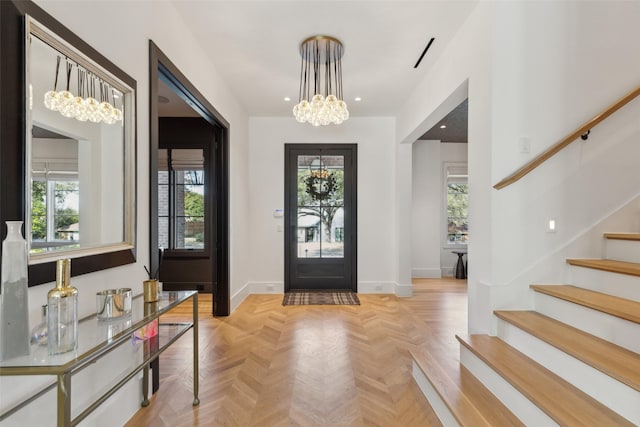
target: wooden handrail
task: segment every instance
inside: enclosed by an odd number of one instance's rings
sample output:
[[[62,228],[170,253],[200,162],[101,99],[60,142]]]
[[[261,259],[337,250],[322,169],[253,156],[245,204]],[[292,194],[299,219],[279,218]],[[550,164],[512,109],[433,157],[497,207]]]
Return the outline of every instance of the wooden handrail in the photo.
[[[503,179],[492,187],[496,189],[501,189],[519,180],[532,171],[579,137],[587,132],[636,97],[640,95],[640,86],[639,86],[607,108],[602,112],[578,128],[566,137],[541,153],[514,172]]]

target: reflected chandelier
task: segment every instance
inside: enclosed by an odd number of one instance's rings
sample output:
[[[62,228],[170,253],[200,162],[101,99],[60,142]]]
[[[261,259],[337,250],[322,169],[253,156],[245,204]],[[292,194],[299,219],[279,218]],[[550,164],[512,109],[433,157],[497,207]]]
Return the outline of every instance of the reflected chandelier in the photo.
[[[84,122],[89,121],[95,123],[103,122],[107,124],[112,124],[123,121],[123,111],[115,106],[116,90],[98,76],[85,69],[66,60],[66,90],[57,92],[57,85],[61,59],[59,55],[57,58],[55,80],[53,90],[46,92],[44,96],[44,104],[46,108],[58,112],[65,117],[72,118]],[[74,64],[76,69],[77,81],[77,97],[70,90]],[[99,89],[96,91],[96,83]]]
[[[301,43],[300,52],[302,58],[300,74],[299,102],[293,109],[293,115],[299,123],[309,122],[314,126],[333,124],[340,124],[349,118],[349,114],[346,103],[343,99],[341,58],[343,54],[343,45],[339,40],[332,37],[321,35],[317,35],[308,38]]]

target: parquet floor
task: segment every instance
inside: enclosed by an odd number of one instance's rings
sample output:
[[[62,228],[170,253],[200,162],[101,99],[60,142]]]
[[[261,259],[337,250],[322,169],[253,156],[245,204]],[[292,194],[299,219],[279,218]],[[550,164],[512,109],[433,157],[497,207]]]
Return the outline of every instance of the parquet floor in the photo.
[[[389,295],[360,294],[361,306],[281,306],[282,295],[251,295],[228,318],[211,318],[211,296],[200,295],[200,406],[192,407],[192,341],[190,331],[161,356],[161,386],[148,407],[140,409],[128,423],[128,427],[238,426],[441,426],[440,422],[411,377],[411,357],[408,351],[418,345],[455,365],[458,361],[458,346],[453,333],[466,331],[466,282],[453,279],[420,279],[415,282],[414,298],[399,298]],[[180,314],[181,306],[171,318],[188,317],[191,309],[188,303]]]

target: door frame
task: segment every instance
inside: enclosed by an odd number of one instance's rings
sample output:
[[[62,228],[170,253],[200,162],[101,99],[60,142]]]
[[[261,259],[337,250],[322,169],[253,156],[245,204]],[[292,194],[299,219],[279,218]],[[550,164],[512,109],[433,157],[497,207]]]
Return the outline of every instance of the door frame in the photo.
[[[193,85],[159,48],[153,41],[149,39],[149,70],[150,74],[149,107],[149,122],[150,150],[149,154],[150,230],[150,271],[156,271],[159,263],[158,244],[158,195],[157,191],[158,179],[159,115],[157,102],[158,98],[158,80],[161,76],[170,81],[177,90],[178,95],[215,128],[216,138],[212,168],[214,184],[211,190],[214,200],[215,210],[211,215],[213,222],[211,229],[213,236],[213,258],[217,264],[211,281],[214,285],[212,315],[217,316],[228,316],[230,312],[229,263],[229,140],[230,126],[228,122]]]
[[[292,174],[288,170],[291,155],[293,150],[329,150],[344,149],[351,150],[352,157],[351,174],[351,183],[352,193],[351,208],[349,226],[351,230],[351,242],[349,254],[351,258],[351,290],[356,293],[358,289],[357,270],[357,241],[357,198],[357,149],[358,145],[355,143],[351,144],[333,143],[312,144],[306,143],[284,143],[285,156],[284,160],[285,164],[284,171],[284,197],[285,201],[284,206],[285,223],[284,232],[284,266],[285,270],[284,279],[284,291],[288,293],[291,280],[290,273],[291,269],[290,246],[294,234],[297,236],[297,231],[290,222],[291,197],[289,197],[289,189],[292,184],[291,179]]]

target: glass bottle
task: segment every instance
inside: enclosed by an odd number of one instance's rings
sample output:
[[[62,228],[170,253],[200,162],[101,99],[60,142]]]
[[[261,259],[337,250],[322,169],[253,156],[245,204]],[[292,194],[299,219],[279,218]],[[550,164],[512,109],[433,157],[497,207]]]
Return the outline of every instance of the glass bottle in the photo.
[[[21,232],[23,221],[7,221],[7,235],[2,244],[2,264],[0,298],[0,361],[20,356],[28,355],[30,351],[29,338],[28,298],[27,261],[27,246]]]
[[[77,347],[78,325],[78,290],[70,285],[71,259],[57,260],[56,281],[56,287],[48,292],[47,341],[49,354],[53,355],[75,350]]]
[[[30,335],[30,340],[31,344],[36,344],[42,346],[47,346],[47,336],[48,332],[47,327],[47,319],[48,307],[46,304],[41,307],[42,318],[42,322],[33,328]]]

